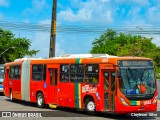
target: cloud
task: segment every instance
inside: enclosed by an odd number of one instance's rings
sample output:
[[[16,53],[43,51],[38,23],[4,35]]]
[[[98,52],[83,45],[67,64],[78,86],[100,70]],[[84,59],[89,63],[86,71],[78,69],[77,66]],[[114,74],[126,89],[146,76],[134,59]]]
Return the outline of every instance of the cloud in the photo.
[[[50,33],[42,32],[36,32],[34,36],[31,48],[32,49],[40,50],[40,52],[35,56],[37,57],[48,58],[49,56],[50,37]],[[63,41],[59,36],[57,42],[56,40],[55,50],[56,54],[54,55],[59,56],[65,54],[64,50],[62,49],[63,45]]]
[[[160,6],[157,5],[157,6],[150,7],[150,9],[148,9],[147,14],[148,12],[147,17],[148,19],[151,23],[156,24],[160,24],[159,17],[157,16],[160,16],[160,11],[159,13],[160,7]]]
[[[99,1],[93,0],[89,0],[85,2],[80,1],[76,0],[74,0],[70,7],[66,8],[65,10],[61,10],[58,14],[58,17],[57,17],[59,21],[74,22],[81,22],[85,23],[86,22],[91,23],[89,22],[96,23],[94,22],[105,23],[112,23],[114,19],[113,20],[114,15],[114,11],[108,3],[111,0],[103,0]],[[76,9],[73,9],[74,8]]]
[[[158,0],[153,1],[147,0],[140,0],[142,1],[136,0],[116,0],[111,4],[113,4],[115,8],[117,8],[115,12],[116,14],[114,18],[115,20],[115,25],[118,21],[119,24],[126,26],[136,26],[140,25],[142,26],[151,25],[155,25],[160,23],[159,18],[154,16],[160,16],[159,9],[160,9],[160,5],[158,4],[157,3]],[[118,18],[118,20],[115,19]]]
[[[62,12],[58,13],[58,18],[60,19],[64,19],[62,20],[72,22],[85,21],[90,20],[92,16],[91,13],[91,11],[88,11],[88,10],[84,8],[80,9],[77,13],[74,13],[73,10],[71,10],[70,8],[64,11],[60,11]]]
[[[8,7],[9,5],[9,0],[0,0],[0,6]]]
[[[45,24],[50,25],[51,23],[51,19],[47,19],[39,21],[39,24]]]
[[[47,0],[32,0],[32,4],[31,8],[26,8],[23,12],[24,15],[30,13],[36,13],[40,11],[41,11],[45,10],[43,9],[49,6],[48,5],[46,1]]]
[[[115,3],[118,5],[126,5],[139,6],[147,6],[151,3],[150,2],[149,0],[115,0]]]
[[[40,50],[40,52],[35,56],[38,57],[47,58],[49,57],[49,53],[50,39],[50,32],[35,32],[34,36],[33,34],[34,37],[33,37],[31,49],[33,49]],[[64,41],[63,43],[63,38],[61,36],[57,35],[56,48],[55,47],[56,52],[56,56],[59,56],[66,53],[64,51],[62,48]],[[50,25],[51,20],[49,19],[45,19],[38,22],[40,23],[37,23],[41,25],[45,24]]]
[[[66,54],[62,48],[61,44],[58,43],[60,42],[56,42],[56,43],[55,56],[60,57],[58,56]]]

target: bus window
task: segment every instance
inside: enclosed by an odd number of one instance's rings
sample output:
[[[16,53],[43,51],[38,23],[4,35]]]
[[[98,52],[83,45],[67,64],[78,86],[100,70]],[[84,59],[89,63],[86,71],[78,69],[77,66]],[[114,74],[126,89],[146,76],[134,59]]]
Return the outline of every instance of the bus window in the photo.
[[[83,82],[84,80],[84,65],[78,64],[80,65],[70,65],[70,78],[71,82]]]
[[[111,91],[114,92],[115,90],[115,72],[112,72],[111,75]]]
[[[11,66],[10,69],[9,74],[9,78],[12,79],[20,80],[20,65],[16,65],[18,66]]]
[[[41,64],[36,64],[38,65],[33,65],[32,68],[32,80],[41,81],[42,81],[43,77],[43,65]]]
[[[105,71],[104,76],[105,81],[104,82],[104,86],[107,91],[109,88],[109,73]]]
[[[43,71],[43,80],[46,81],[46,64],[44,64]]]
[[[9,72],[9,78],[12,79],[14,78],[14,68],[15,67],[11,66]]]
[[[92,65],[86,65],[86,69],[85,78],[86,83],[97,84],[99,79],[99,65],[98,64],[94,64]]]
[[[68,82],[69,80],[69,65],[61,65],[60,74],[60,81],[63,82]]]
[[[13,78],[17,79],[20,79],[20,66],[15,66],[15,77]]]

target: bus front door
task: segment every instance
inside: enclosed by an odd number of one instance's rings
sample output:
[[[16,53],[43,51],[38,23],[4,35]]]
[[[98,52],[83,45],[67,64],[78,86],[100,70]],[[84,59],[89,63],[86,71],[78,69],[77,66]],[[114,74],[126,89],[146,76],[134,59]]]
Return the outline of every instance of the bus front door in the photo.
[[[113,71],[104,71],[104,106],[106,111],[114,111],[115,109],[115,72]]]
[[[50,102],[52,104],[57,104],[57,88],[58,74],[58,69],[49,69],[49,92],[48,90]]]

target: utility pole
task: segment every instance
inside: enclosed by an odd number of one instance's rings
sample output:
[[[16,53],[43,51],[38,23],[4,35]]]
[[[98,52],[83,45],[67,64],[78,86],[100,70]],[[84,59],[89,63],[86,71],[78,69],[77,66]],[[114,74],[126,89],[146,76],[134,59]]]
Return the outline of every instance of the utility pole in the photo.
[[[56,36],[56,14],[57,0],[53,0],[52,7],[52,16],[51,25],[50,40],[49,56],[49,59],[51,57],[55,57],[55,50]]]

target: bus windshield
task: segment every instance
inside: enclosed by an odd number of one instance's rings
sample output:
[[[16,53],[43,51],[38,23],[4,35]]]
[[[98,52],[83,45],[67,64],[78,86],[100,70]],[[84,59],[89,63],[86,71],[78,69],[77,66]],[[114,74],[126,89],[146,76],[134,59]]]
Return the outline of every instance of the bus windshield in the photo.
[[[154,73],[154,69],[152,68],[128,68],[130,67],[124,69],[120,69],[120,88],[121,92],[125,94],[126,95],[146,95],[151,94],[153,95],[155,93],[156,89],[156,84]]]

